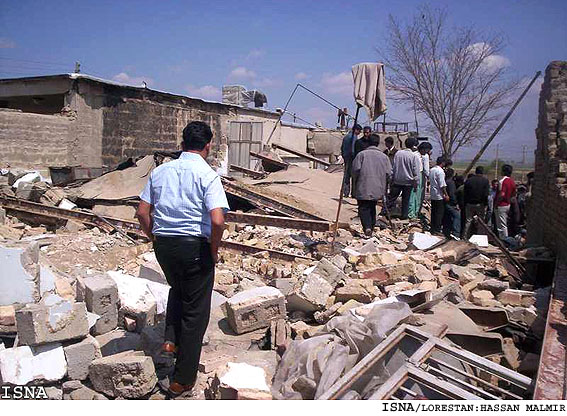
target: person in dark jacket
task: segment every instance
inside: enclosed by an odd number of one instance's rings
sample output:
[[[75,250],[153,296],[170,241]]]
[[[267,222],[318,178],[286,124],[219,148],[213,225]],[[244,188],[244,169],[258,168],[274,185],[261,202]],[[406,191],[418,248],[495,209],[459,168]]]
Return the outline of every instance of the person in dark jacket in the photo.
[[[466,219],[465,228],[463,232],[463,238],[468,239],[470,236],[470,231],[473,219],[475,215],[484,221],[488,205],[488,200],[490,189],[490,185],[488,179],[484,176],[484,168],[481,166],[477,166],[475,170],[475,175],[466,180],[464,187],[465,205],[465,213]]]
[[[463,231],[465,229],[466,219],[465,213],[464,182],[464,177],[461,175],[455,175],[454,180],[456,188],[457,205],[458,205],[460,213],[461,237],[462,239]]]
[[[341,147],[341,153],[344,163],[343,186],[343,196],[348,198],[351,194],[351,172],[352,162],[354,158],[354,148],[355,142],[362,129],[362,128],[359,124],[355,124],[351,132],[344,136]]]
[[[449,197],[445,202],[445,205],[443,221],[443,234],[447,237],[452,237],[456,239],[460,239],[460,213],[458,205],[456,190],[457,190],[454,180],[454,170],[448,167],[445,171],[446,190]]]
[[[379,136],[375,134],[371,134],[369,138],[369,147],[359,153],[353,161],[352,169],[352,173],[355,185],[355,197],[358,203],[358,209],[359,215],[365,235],[370,237],[376,224],[376,209],[377,201],[383,198],[387,192],[387,186],[392,173],[392,167],[389,159],[378,147],[380,140]]]
[[[354,150],[354,157],[363,150],[370,146],[370,141],[371,129],[368,125],[363,128],[363,135],[360,139],[356,140]]]
[[[393,166],[394,157],[396,153],[398,150],[394,145],[394,138],[390,136],[389,136],[385,138],[385,142],[386,148],[384,152],[389,158],[392,165]]]

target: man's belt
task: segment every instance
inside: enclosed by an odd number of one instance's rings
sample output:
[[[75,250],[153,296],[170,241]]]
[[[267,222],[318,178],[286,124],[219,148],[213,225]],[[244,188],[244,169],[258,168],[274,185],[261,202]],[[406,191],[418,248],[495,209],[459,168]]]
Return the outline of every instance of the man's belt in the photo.
[[[180,235],[175,236],[163,235],[156,235],[156,240],[160,241],[173,241],[173,240],[177,241],[198,242],[207,242],[208,240],[207,238],[202,236]]]

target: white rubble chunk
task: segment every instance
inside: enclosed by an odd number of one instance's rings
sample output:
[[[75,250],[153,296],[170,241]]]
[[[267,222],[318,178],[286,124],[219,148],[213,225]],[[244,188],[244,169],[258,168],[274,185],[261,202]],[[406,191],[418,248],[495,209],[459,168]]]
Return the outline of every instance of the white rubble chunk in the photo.
[[[49,267],[41,265],[40,268],[40,282],[39,280],[40,294],[42,295],[47,292],[55,291],[56,288],[55,283],[56,277]]]
[[[70,210],[77,208],[77,205],[65,198],[59,203],[58,207],[63,209]]]
[[[227,364],[228,370],[219,378],[221,385],[221,387],[233,389],[237,391],[242,390],[252,390],[269,392],[269,387],[266,382],[266,374],[263,368],[250,365],[246,363],[237,363],[229,362]]]
[[[488,236],[484,235],[472,235],[468,241],[480,247],[489,247]]]
[[[100,316],[94,313],[90,312],[87,311],[87,318],[89,329],[90,330],[92,329],[100,318]]]
[[[409,240],[416,249],[421,250],[425,250],[440,242],[441,238],[427,234],[418,232],[414,232],[409,234]]]
[[[149,289],[146,279],[142,279],[116,271],[110,271],[106,273],[116,282],[118,290],[118,294],[120,301],[120,311],[124,314],[132,317],[136,317],[137,323],[137,327],[140,331],[146,324],[153,324],[157,308],[156,298]]]
[[[33,381],[44,382],[52,382],[60,380],[67,374],[67,365],[62,344],[56,343],[34,347],[24,346],[0,350],[0,375],[1,383],[8,383],[16,385],[24,385]]]
[[[168,296],[169,296],[170,286],[165,284],[158,283],[153,281],[148,281],[147,284],[149,290],[154,297],[156,301],[156,313],[159,315],[165,314],[167,306]]]
[[[38,171],[34,171],[26,174],[21,177],[14,182],[12,186],[16,190],[20,184],[21,183],[34,183],[42,181],[42,179],[41,175]]]

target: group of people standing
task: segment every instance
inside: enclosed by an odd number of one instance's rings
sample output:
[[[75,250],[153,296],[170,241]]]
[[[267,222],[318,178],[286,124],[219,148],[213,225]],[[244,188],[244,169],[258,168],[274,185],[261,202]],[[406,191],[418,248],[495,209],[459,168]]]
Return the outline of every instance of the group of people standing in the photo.
[[[445,156],[438,157],[435,166],[430,169],[430,158],[433,146],[428,142],[419,143],[417,138],[410,137],[405,140],[405,149],[399,151],[394,145],[394,140],[391,136],[385,139],[386,150],[379,150],[380,137],[372,132],[370,128],[356,125],[343,139],[341,151],[345,166],[343,181],[343,197],[351,196],[357,200],[359,216],[365,235],[371,236],[376,224],[376,207],[379,200],[383,202],[383,215],[392,210],[401,194],[401,219],[416,219],[420,217],[428,184],[431,204],[431,233],[456,238],[470,238],[474,216],[494,224],[500,238],[506,240],[509,236],[508,226],[510,207],[516,195],[516,185],[512,177],[512,166],[507,164],[502,167],[502,178],[490,184],[484,173],[482,165],[477,167],[474,174],[469,175],[465,181],[463,177],[455,174],[451,159]],[[363,136],[358,138],[361,131]]]

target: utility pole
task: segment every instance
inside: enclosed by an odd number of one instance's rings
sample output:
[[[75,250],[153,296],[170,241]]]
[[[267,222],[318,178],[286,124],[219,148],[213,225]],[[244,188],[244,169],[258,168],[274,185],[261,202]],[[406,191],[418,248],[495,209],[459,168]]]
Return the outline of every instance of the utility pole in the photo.
[[[541,75],[541,71],[538,71],[527,87],[525,89],[509,111],[501,122],[495,130],[487,140],[478,152],[464,172],[463,175],[465,175],[469,172],[479,159],[495,137],[505,124],[514,111],[515,109],[527,93],[528,91],[535,82],[537,78]]]
[[[525,166],[526,162],[526,145],[523,145],[522,148],[522,166]]]
[[[497,144],[496,147],[496,151],[495,168],[495,179],[498,179],[499,160],[499,144]]]

